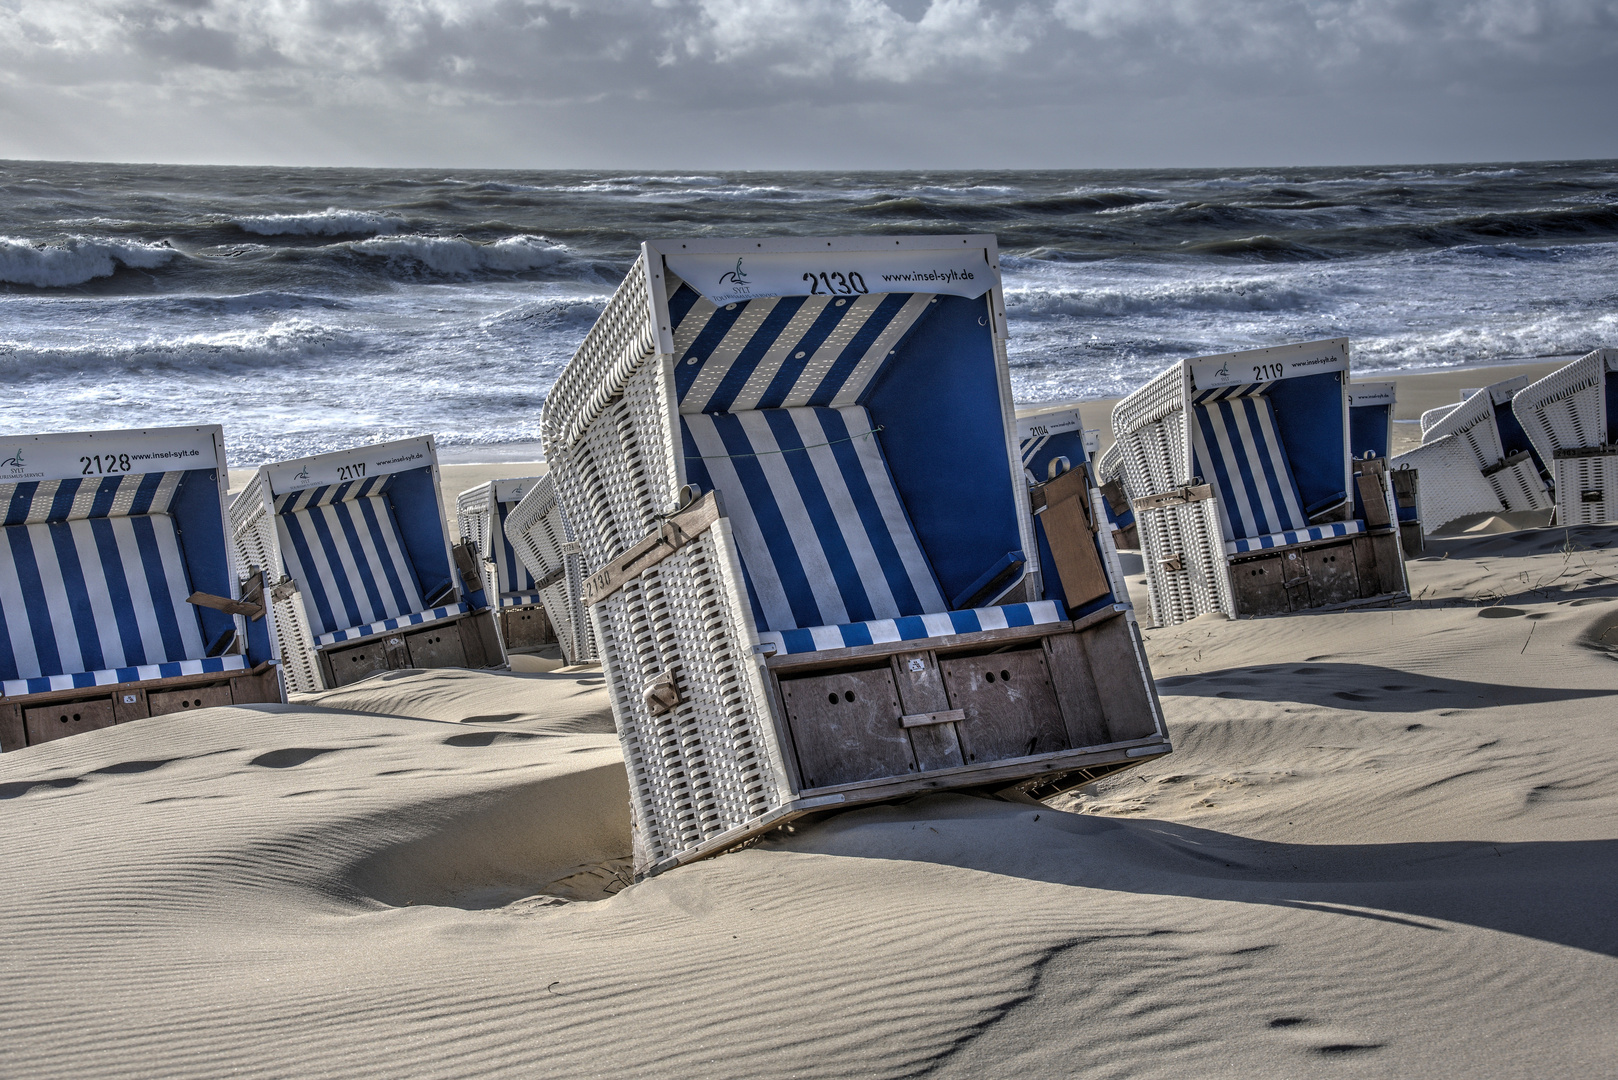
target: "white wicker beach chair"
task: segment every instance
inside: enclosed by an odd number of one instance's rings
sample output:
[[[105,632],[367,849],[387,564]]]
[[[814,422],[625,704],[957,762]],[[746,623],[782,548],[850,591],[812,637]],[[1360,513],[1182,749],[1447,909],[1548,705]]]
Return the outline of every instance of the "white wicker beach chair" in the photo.
[[[1114,534],[1114,543],[1118,549],[1138,550],[1140,544],[1131,499],[1131,488],[1128,481],[1127,462],[1121,445],[1114,441],[1096,461],[1096,479],[1104,496],[1103,507]]]
[[[529,651],[558,642],[557,634],[533,575],[507,536],[506,525],[512,510],[543,480],[542,476],[492,480],[461,492],[457,498],[457,525],[463,542],[471,542],[482,560],[484,591],[494,611],[497,625],[505,652]]]
[[[1155,622],[1168,626],[1211,611],[1231,616],[1273,614],[1405,595],[1406,588],[1386,459],[1352,459],[1349,450],[1346,380],[1349,358],[1346,338],[1186,360],[1175,364],[1115,406],[1112,423],[1134,487],[1144,490],[1133,499]]]
[[[650,241],[551,393],[542,420],[547,457],[590,573],[585,590],[631,779],[637,867],[644,874],[717,852],[802,814],[955,787],[1055,793],[1169,750],[1131,609],[1106,580],[1107,529],[1095,529],[1086,474],[1075,468],[1030,492],[1016,451],[995,238],[986,236]],[[1040,531],[1051,537],[1055,567],[1042,567],[1035,552]]]
[[[1542,459],[1552,467],[1558,524],[1590,524],[1618,520],[1618,349],[1606,348],[1592,352],[1521,390],[1512,401],[1512,409]]]
[[[339,687],[390,668],[493,667],[505,662],[487,603],[476,553],[470,544],[450,546],[438,496],[439,472],[433,437],[424,436],[264,465],[230,508],[233,535],[241,562],[273,567],[280,579],[271,590],[280,652],[290,689],[304,692]]]
[[[524,567],[536,595],[540,597],[566,661],[572,664],[594,662],[600,658],[595,639],[582,603],[584,568],[580,547],[563,515],[554,478],[548,475],[538,480],[507,517],[503,528],[507,543]]]
[[[1553,501],[1545,481],[1543,463],[1511,408],[1512,397],[1529,383],[1526,375],[1472,391],[1428,424],[1436,409],[1423,415],[1423,445],[1393,460],[1394,469],[1415,468],[1420,475],[1418,518],[1428,536],[1457,518],[1473,514],[1552,509]]]
[[[0,543],[0,748],[5,751],[135,719],[213,706],[283,701],[271,625],[263,604],[263,563],[234,562],[225,529],[226,463],[220,426],[17,436],[6,440],[0,460],[0,509],[5,543]]]

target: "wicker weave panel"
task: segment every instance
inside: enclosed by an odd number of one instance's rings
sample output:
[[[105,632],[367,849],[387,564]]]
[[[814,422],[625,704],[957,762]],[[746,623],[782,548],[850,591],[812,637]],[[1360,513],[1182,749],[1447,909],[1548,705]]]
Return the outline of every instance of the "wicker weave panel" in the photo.
[[[540,478],[506,518],[505,532],[519,559],[536,581],[549,577],[557,568],[563,569],[563,577],[538,591],[566,659],[571,663],[589,662],[600,658],[595,638],[582,604],[584,562],[559,502],[555,473]]]
[[[1597,524],[1618,520],[1618,448],[1606,454],[1554,460],[1554,473],[1557,486],[1558,523],[1566,525]],[[1585,493],[1598,493],[1599,497],[1585,502]]]
[[[542,412],[541,431],[548,459],[571,447],[622,392],[629,379],[656,351],[657,339],[644,255],[638,258],[574,356],[551,389]]]
[[[785,800],[782,773],[772,751],[773,739],[759,664],[743,644],[754,637],[727,582],[739,579],[725,521],[592,608],[592,615],[601,641],[619,734],[633,784],[637,850],[653,863],[679,853],[721,833],[759,817]],[[654,717],[640,694],[643,687],[670,668],[677,672],[682,703],[669,713]]]

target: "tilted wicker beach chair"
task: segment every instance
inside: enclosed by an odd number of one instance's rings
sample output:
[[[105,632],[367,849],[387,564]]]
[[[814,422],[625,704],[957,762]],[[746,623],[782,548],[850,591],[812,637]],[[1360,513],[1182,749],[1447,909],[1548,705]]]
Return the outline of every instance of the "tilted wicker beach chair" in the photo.
[[[225,500],[227,474],[221,427],[196,427],[20,436],[6,440],[0,464],[0,506],[5,514],[0,552],[0,749],[9,750],[129,720],[213,706],[283,701],[263,591],[262,564],[236,563],[226,539]]]
[[[1521,390],[1512,401],[1512,410],[1541,457],[1552,468],[1558,524],[1590,524],[1618,520],[1618,349],[1605,348],[1594,351]]]
[[[280,651],[290,689],[300,691],[336,688],[385,670],[401,668],[492,667],[505,662],[485,596],[476,553],[469,543],[451,547],[438,495],[439,469],[431,435],[327,453],[263,466],[230,508],[233,535],[241,562],[272,567],[278,579],[271,591]]]
[[[717,852],[805,813],[945,789],[1060,791],[1169,751],[1133,614],[1109,580],[1085,470],[1074,468],[1030,491],[1016,450],[996,243],[991,235],[650,241],[550,394],[541,421],[547,457],[590,573],[585,589],[631,779],[637,867],[644,874]],[[1058,536],[1055,569],[1039,564],[1032,507],[1038,501],[1046,533]]]
[[[1097,459],[1095,470],[1097,480],[1104,498],[1103,505],[1109,524],[1113,530],[1115,546],[1120,549],[1136,550],[1140,546],[1128,481],[1125,457],[1121,446],[1114,441]]]
[[[506,652],[528,651],[557,642],[557,635],[535,579],[508,537],[505,524],[515,507],[542,481],[541,476],[492,480],[461,492],[457,498],[457,524],[462,542],[471,542],[482,560],[484,592],[495,612],[496,623]]]
[[[1112,421],[1133,485],[1144,490],[1133,499],[1155,622],[1168,626],[1205,613],[1222,612],[1230,616],[1272,614],[1405,595],[1406,586],[1386,459],[1353,459],[1349,451],[1347,395],[1348,343],[1344,338],[1179,361],[1117,404]]]
[[[568,525],[559,503],[554,476],[541,477],[508,515],[503,529],[508,543],[526,569],[543,604],[565,659],[571,664],[594,662],[600,658],[594,635],[582,603],[584,569],[581,548]]]
[[[1394,459],[1394,469],[1414,468],[1419,472],[1418,517],[1428,536],[1457,518],[1473,514],[1551,510],[1554,501],[1545,481],[1545,466],[1511,408],[1512,398],[1529,383],[1524,375],[1469,392],[1460,403],[1423,413],[1423,445]]]

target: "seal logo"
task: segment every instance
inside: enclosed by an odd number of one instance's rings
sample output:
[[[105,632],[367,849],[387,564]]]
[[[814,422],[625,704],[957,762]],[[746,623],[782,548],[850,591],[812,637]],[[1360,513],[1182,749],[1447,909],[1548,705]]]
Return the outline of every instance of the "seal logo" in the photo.
[[[1228,361],[1215,372],[1216,377],[1223,378],[1229,378]]]
[[[724,274],[718,279],[720,283],[728,283],[734,286],[741,287],[747,287],[747,276],[742,266],[743,258],[738,257],[735,269]]]
[[[295,482],[301,482],[309,480],[310,476],[306,465],[300,472],[293,477]]]
[[[0,461],[0,466],[10,467],[15,470],[25,468],[23,453],[20,447],[12,457]]]

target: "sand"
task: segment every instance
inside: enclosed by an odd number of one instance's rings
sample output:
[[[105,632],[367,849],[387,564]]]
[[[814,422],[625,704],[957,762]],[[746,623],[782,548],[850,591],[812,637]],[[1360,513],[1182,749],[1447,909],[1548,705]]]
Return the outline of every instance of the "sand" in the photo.
[[[0,799],[8,845],[0,870],[4,1075],[22,1077],[991,1077],[1607,1077],[1618,1047],[1618,526],[1494,533],[1435,540],[1410,569],[1414,601],[1399,606],[1234,622],[1210,617],[1144,634],[1176,748],[1169,757],[1043,807],[948,795],[830,815],[738,852],[629,885],[627,785],[599,670],[396,672],[283,706],[218,709],[144,720],[0,756]]]

